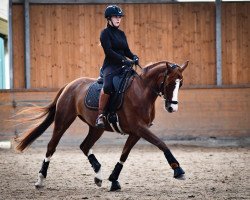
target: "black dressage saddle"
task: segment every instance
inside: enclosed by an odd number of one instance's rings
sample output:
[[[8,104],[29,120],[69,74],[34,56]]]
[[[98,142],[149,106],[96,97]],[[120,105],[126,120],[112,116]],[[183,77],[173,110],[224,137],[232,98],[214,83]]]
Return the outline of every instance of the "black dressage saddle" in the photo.
[[[110,97],[108,104],[105,110],[107,118],[107,120],[110,124],[113,129],[117,132],[122,133],[119,126],[119,121],[116,112],[118,110],[122,107],[124,96],[124,94],[126,90],[129,86],[132,81],[132,80],[136,73],[132,68],[129,68],[124,70],[122,74],[113,77],[113,84],[115,91]],[[98,80],[91,84],[87,92],[84,103],[85,103],[86,107],[93,110],[98,110],[100,92],[103,86],[103,82],[102,77],[98,79]]]

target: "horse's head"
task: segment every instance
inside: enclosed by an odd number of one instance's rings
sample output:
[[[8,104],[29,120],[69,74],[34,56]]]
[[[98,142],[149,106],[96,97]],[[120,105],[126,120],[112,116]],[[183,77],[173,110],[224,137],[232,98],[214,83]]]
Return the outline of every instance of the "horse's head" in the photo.
[[[163,77],[163,81],[161,83],[161,92],[164,96],[165,104],[165,108],[169,113],[176,112],[178,109],[178,92],[183,83],[183,76],[182,74],[188,65],[188,62],[190,61],[187,61],[180,66],[176,64],[171,63],[167,63],[167,68],[165,72]]]

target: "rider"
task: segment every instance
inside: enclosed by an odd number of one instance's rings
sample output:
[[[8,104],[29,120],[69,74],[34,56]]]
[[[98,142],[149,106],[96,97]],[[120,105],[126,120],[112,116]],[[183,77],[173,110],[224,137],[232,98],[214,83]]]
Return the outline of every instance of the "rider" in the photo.
[[[99,102],[99,106],[98,117],[96,121],[96,126],[100,128],[104,128],[104,111],[110,96],[113,92],[113,77],[123,72],[123,66],[131,66],[132,63],[137,64],[139,63],[139,58],[130,51],[125,34],[122,30],[119,29],[121,19],[124,15],[122,9],[116,5],[109,5],[106,9],[104,14],[107,21],[107,27],[101,32],[100,39],[105,55],[105,57],[102,68],[103,68],[103,72],[104,80],[103,87],[100,94]],[[134,61],[131,61],[126,58],[128,58]]]

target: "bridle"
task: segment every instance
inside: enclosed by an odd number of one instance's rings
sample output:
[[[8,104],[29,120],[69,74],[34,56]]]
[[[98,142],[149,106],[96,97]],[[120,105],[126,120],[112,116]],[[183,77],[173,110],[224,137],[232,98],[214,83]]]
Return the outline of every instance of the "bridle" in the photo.
[[[168,86],[171,81],[170,80],[167,84],[166,82],[168,78],[168,69],[166,69],[166,71],[164,73],[163,81],[161,82],[160,87],[160,93],[159,91],[158,96],[163,97],[163,98],[167,104],[178,104],[178,101],[174,101],[170,100],[167,99],[166,91],[166,87]],[[174,69],[178,67],[180,67],[176,64],[169,64],[172,69]]]
[[[167,84],[166,82],[168,78],[168,74],[169,70],[167,68],[164,73],[163,81],[160,84],[160,85],[159,89],[156,89],[149,86],[148,85],[141,77],[141,76],[137,74],[140,79],[141,79],[144,84],[145,85],[150,88],[153,93],[160,97],[162,97],[167,104],[178,104],[178,101],[174,101],[170,100],[167,99],[166,91],[166,87],[168,86],[171,81],[170,80]],[[176,64],[168,63],[168,64],[166,63],[167,66],[169,64],[172,69],[174,69],[178,67],[180,67]],[[141,67],[140,68],[140,69],[144,69],[138,64],[137,66]],[[136,70],[135,72],[137,73]]]

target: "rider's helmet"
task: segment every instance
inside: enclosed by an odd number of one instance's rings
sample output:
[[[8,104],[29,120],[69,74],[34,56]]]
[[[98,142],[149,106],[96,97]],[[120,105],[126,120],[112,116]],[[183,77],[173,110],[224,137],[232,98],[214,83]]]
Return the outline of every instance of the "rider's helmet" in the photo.
[[[105,9],[105,13],[104,15],[106,19],[109,19],[113,16],[124,16],[122,9],[116,5],[110,5]]]

